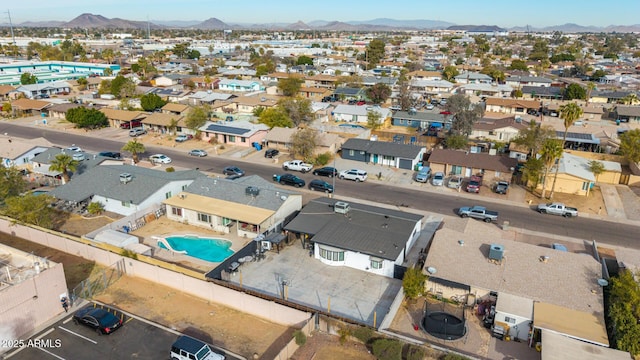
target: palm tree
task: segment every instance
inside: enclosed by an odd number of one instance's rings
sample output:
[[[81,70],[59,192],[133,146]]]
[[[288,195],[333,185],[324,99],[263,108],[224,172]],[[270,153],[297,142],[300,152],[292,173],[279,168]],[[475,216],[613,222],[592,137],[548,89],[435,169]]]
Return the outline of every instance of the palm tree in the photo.
[[[637,95],[633,93],[630,93],[621,99],[622,103],[628,105],[632,105],[637,102],[639,101],[639,99]]]
[[[73,159],[69,154],[62,153],[55,156],[55,157],[51,162],[49,169],[53,171],[57,171],[61,173],[63,177],[64,182],[67,183],[70,181],[70,177],[69,172],[75,172],[79,163],[79,161]]]
[[[563,134],[562,145],[562,149],[564,149],[566,141],[568,130],[575,122],[579,118],[583,115],[583,110],[574,102],[570,102],[570,103],[560,106],[559,112],[561,117],[564,121],[564,125],[565,129]],[[553,183],[550,195],[550,198],[553,198],[558,173],[559,169],[559,166],[556,166]]]
[[[588,164],[589,164],[589,170],[594,174],[596,179],[596,184],[598,181],[599,175],[605,171],[605,167],[603,163],[599,161],[595,160],[591,160]]]
[[[136,165],[139,161],[138,154],[144,153],[145,149],[144,144],[140,143],[135,139],[134,139],[123,146],[121,150],[124,151],[130,152],[132,155],[133,161]]]
[[[542,160],[544,171],[544,175],[543,179],[542,186],[541,198],[544,198],[546,193],[546,186],[549,172],[554,165],[556,165],[556,170],[559,166],[555,162],[563,155],[563,150],[562,143],[557,139],[547,139],[544,143],[540,152],[541,157],[539,158]],[[555,179],[554,182],[555,185]]]
[[[587,86],[586,103],[587,107],[589,104],[590,99],[592,91],[596,88],[596,87],[595,83],[591,82],[588,82],[586,88]]]

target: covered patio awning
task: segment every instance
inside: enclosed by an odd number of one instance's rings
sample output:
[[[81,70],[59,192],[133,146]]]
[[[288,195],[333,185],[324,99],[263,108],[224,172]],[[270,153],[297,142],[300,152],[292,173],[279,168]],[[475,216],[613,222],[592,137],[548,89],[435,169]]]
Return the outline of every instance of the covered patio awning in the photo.
[[[534,302],[534,317],[533,321],[534,327],[544,330],[549,330],[566,336],[598,345],[608,347],[609,343],[603,316],[597,316],[593,314],[546,303],[538,302]]]

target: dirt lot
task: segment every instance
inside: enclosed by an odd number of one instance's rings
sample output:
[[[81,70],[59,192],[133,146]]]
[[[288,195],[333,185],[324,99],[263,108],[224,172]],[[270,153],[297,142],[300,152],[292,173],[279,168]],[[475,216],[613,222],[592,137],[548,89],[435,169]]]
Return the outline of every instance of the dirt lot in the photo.
[[[582,196],[560,193],[556,192],[553,198],[553,202],[563,202],[579,209],[579,212],[606,216],[607,213],[603,198],[599,187],[596,186],[590,191],[589,196]],[[541,198],[539,192],[531,193],[533,192],[527,190],[525,198],[527,202],[530,200],[532,205],[548,202],[552,201],[550,200]],[[548,196],[548,191],[546,196]]]

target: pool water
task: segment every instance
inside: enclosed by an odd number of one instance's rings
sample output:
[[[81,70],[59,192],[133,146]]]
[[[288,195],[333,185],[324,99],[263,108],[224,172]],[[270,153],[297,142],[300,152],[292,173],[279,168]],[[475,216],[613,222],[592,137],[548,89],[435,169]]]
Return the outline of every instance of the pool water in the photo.
[[[39,195],[43,195],[48,194],[48,191],[36,190],[34,191],[32,191],[31,194],[35,196]]]
[[[166,240],[173,249],[179,251],[186,251],[186,255],[210,262],[221,262],[234,253],[234,251],[230,249],[232,242],[222,239],[205,238],[191,235],[187,236],[182,236],[173,236],[165,237]],[[160,248],[166,248],[163,243],[159,243]]]

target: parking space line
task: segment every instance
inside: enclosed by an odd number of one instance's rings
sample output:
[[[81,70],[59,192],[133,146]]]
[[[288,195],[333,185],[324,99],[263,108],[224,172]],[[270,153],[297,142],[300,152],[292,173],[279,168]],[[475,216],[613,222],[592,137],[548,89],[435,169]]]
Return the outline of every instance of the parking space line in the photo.
[[[58,359],[62,360],[66,360],[66,359],[55,354],[41,347],[37,347],[37,349],[46,353]]]
[[[55,330],[55,328],[50,328],[50,329],[39,336],[38,335],[37,339],[41,339],[45,336],[49,334]]]
[[[77,336],[88,341],[94,343],[92,344],[97,344],[97,342],[84,336],[79,334],[75,332],[65,328],[61,326],[59,326],[59,329],[63,330],[67,332]]]
[[[63,324],[67,324],[69,322],[74,318],[72,317],[71,317],[67,318],[67,319],[63,321]]]

